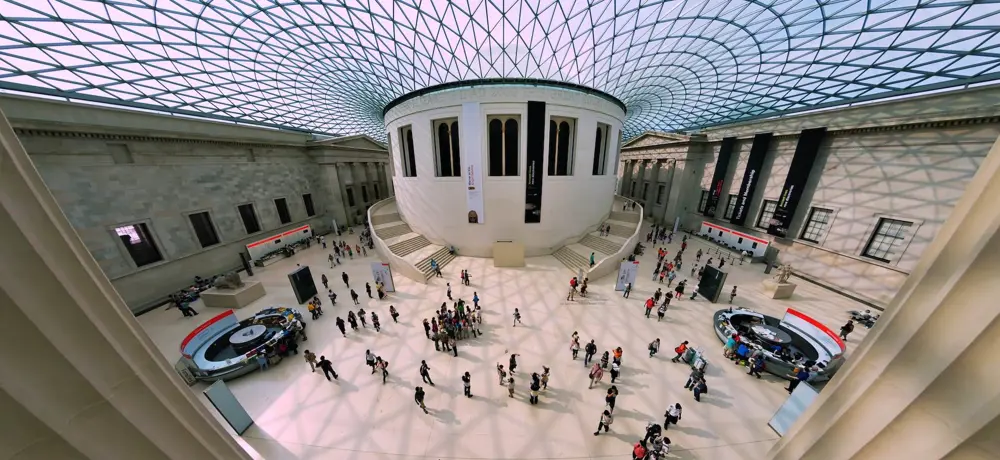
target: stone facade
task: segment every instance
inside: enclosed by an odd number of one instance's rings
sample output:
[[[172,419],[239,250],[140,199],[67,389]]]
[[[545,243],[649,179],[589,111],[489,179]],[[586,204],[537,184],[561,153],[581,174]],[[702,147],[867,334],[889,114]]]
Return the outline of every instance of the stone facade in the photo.
[[[195,275],[206,277],[241,266],[239,255],[249,243],[307,223],[319,234],[329,232],[335,219],[339,226],[362,223],[364,210],[375,202],[375,187],[384,199],[389,188],[377,170],[388,166],[388,153],[382,145],[362,136],[316,141],[302,134],[243,127],[233,133],[231,125],[146,114],[13,97],[1,97],[0,106],[9,117],[19,139],[83,242],[132,310],[142,310],[158,303],[168,294],[190,284]],[[146,223],[163,260],[138,268],[113,230],[117,226]],[[202,248],[188,215],[208,211],[220,243]],[[236,206],[252,203],[262,230],[248,235]],[[368,201],[357,191],[353,205],[348,204],[339,184],[352,188],[367,187]],[[280,223],[275,200],[284,197],[292,221]],[[306,215],[305,194],[311,197],[315,215]],[[152,127],[143,133],[130,127],[130,123]],[[210,136],[214,126],[219,137]]]

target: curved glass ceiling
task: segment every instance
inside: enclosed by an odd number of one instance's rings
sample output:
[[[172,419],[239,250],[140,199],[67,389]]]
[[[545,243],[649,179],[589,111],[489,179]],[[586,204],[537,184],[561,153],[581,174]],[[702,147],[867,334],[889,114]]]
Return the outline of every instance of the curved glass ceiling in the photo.
[[[627,105],[626,138],[644,131],[686,129],[790,111],[1000,78],[1000,4],[993,1],[859,0],[666,1],[634,0],[415,0],[411,1],[203,0],[0,0],[0,88],[40,93],[327,133],[364,134],[383,140],[382,108],[397,96],[436,84],[473,79],[516,78],[556,80],[592,87],[616,96]]]

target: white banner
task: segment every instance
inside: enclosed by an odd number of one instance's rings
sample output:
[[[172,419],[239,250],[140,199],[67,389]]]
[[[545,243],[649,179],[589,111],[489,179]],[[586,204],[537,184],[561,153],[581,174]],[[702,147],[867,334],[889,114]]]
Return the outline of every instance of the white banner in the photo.
[[[459,125],[460,143],[467,195],[468,223],[485,223],[483,188],[482,161],[483,152],[482,133],[482,126],[483,122],[480,112],[480,103],[463,103]]]
[[[639,265],[639,261],[623,261],[620,265],[618,276],[616,282],[616,291],[624,291],[626,286],[629,284],[634,284],[637,276]]]
[[[373,279],[377,282],[383,283],[386,292],[395,292],[390,267],[388,263],[372,262],[371,264],[371,268]]]
[[[256,260],[267,254],[287,245],[299,242],[308,238],[312,235],[309,224],[300,227],[286,231],[246,245],[249,254],[252,260]]]

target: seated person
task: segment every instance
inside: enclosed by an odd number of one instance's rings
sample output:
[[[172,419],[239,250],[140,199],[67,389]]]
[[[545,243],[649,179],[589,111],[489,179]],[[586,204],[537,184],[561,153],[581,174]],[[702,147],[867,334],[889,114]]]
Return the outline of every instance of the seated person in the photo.
[[[456,251],[455,247],[450,245],[448,250],[450,255],[455,255]]]

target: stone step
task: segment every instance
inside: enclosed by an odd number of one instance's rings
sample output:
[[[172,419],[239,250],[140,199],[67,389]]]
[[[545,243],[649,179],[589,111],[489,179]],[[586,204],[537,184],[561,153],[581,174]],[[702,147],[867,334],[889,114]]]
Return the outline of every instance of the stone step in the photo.
[[[431,244],[424,236],[420,235],[404,241],[402,241],[389,246],[390,251],[394,254],[401,257],[408,255]]]
[[[387,214],[375,215],[371,216],[371,224],[374,226],[397,222],[402,220],[398,213]]]
[[[585,270],[589,268],[589,261],[583,256],[568,247],[563,247],[553,253],[553,256],[562,263],[575,274],[580,268]]]
[[[609,216],[609,220],[614,220],[623,222],[638,223],[639,221],[639,213],[636,211],[624,211],[626,212],[618,211],[612,211]]]
[[[387,227],[379,228],[375,228],[375,232],[380,238],[384,239],[391,238],[403,235],[412,232],[408,224],[402,223],[404,224]]]
[[[613,235],[625,238],[630,238],[637,228],[635,226],[629,227],[619,224],[616,222],[606,221],[605,225],[611,225],[610,234]]]
[[[454,255],[450,254],[447,247],[443,247],[431,255],[416,264],[417,269],[424,273],[426,279],[429,279],[434,276],[430,263],[431,259],[436,260],[440,269],[442,269],[450,262],[455,259]]]
[[[621,245],[603,238],[588,234],[578,242],[582,245],[592,249],[597,252],[605,254],[615,254],[621,247]]]

